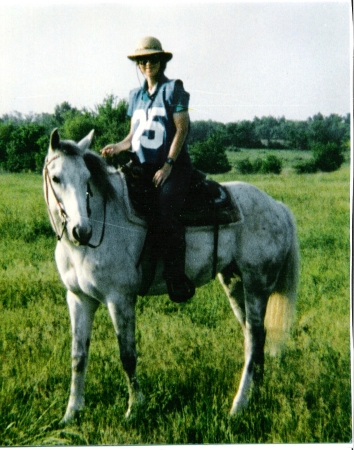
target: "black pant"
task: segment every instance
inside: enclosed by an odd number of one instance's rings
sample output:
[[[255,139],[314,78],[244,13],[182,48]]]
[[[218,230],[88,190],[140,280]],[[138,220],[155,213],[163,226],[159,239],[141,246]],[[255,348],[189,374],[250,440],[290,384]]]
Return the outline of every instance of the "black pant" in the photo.
[[[192,172],[192,167],[191,163],[177,164],[173,166],[169,176],[163,185],[156,188],[154,196],[155,210],[150,222],[150,230],[154,236],[155,241],[162,255],[164,263],[164,277],[173,278],[185,272],[185,228],[180,219],[180,213],[183,208],[186,195],[189,189]],[[150,167],[148,170],[152,180],[154,173],[159,169]]]

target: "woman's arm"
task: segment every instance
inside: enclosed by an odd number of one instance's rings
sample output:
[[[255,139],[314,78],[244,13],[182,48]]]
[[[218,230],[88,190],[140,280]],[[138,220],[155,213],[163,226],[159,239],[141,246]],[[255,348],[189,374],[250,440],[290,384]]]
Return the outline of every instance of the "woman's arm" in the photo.
[[[181,111],[183,112],[174,113],[173,118],[174,123],[176,128],[176,132],[173,139],[168,155],[168,158],[170,158],[174,161],[176,161],[185,141],[188,134],[189,128],[189,115],[188,111]],[[165,163],[161,169],[157,171],[153,179],[153,183],[154,183],[156,187],[163,184],[171,173],[172,167],[170,164]]]
[[[130,131],[128,135],[121,141],[115,144],[110,144],[104,147],[101,151],[102,156],[105,157],[110,157],[114,155],[118,154],[122,151],[126,151],[130,149],[131,147],[132,138],[133,134],[132,124],[131,123]]]
[[[180,152],[187,137],[189,129],[189,115],[188,111],[181,111],[183,112],[174,113],[173,118],[174,123],[176,128],[176,132],[172,142],[168,156],[168,158],[172,158],[175,162]]]

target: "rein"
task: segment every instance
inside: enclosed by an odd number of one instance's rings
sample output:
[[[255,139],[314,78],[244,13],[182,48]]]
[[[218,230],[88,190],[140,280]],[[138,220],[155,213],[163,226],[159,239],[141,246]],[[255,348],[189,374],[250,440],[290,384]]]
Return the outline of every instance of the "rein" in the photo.
[[[58,241],[61,241],[68,222],[67,218],[68,218],[67,214],[62,204],[59,200],[52,183],[52,181],[49,175],[48,166],[56,159],[61,155],[56,155],[46,163],[44,169],[45,191],[45,197],[47,208],[50,218],[52,224]],[[49,191],[49,186],[51,190],[56,202],[60,215],[62,219],[62,229],[60,233],[58,229],[52,213],[49,206],[49,199],[48,195]],[[91,248],[97,248],[101,245],[104,238],[105,233],[106,219],[106,211],[107,199],[104,195],[104,201],[103,222],[101,234],[99,242],[96,245],[88,243],[87,246]],[[90,205],[89,198],[93,196],[89,183],[87,183],[86,198],[86,206],[88,218],[92,217],[91,216],[91,210]]]
[[[101,245],[104,238],[105,233],[106,217],[106,212],[107,198],[108,197],[104,196],[104,204],[103,219],[103,223],[101,232],[101,236],[99,241],[96,245],[88,243],[87,245],[91,248],[97,248]],[[91,210],[89,202],[90,195],[92,198],[93,196],[89,183],[87,183],[86,202],[87,213],[89,218],[90,218],[91,214]]]

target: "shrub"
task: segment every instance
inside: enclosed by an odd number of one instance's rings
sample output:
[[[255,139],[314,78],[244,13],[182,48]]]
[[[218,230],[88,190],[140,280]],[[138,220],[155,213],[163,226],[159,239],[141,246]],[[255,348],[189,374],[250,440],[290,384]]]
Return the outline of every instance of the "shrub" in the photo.
[[[253,173],[260,173],[262,172],[263,160],[261,157],[257,157],[253,162]]]
[[[280,174],[282,169],[282,160],[277,157],[278,156],[268,154],[265,159],[258,157],[252,162],[247,158],[240,160],[236,163],[236,167],[238,171],[242,174],[263,173],[265,174],[268,173]]]
[[[314,173],[318,171],[330,172],[338,170],[344,161],[343,148],[338,144],[334,142],[330,142],[325,144],[321,143],[317,143],[312,146],[313,158],[309,161],[300,163],[294,166],[296,173],[300,174],[307,173]]]
[[[236,166],[237,170],[242,174],[249,174],[254,173],[254,170],[252,162],[248,159],[250,158],[244,158],[244,159],[237,161]]]
[[[314,159],[312,159],[309,161],[297,163],[298,164],[294,165],[295,172],[298,174],[313,173],[317,172],[317,168]]]
[[[313,145],[312,150],[316,167],[320,170],[326,172],[331,172],[339,169],[344,161],[343,151],[340,145],[334,142],[328,142],[327,144],[317,143]]]
[[[277,156],[270,154],[266,156],[265,160],[262,161],[261,172],[264,173],[269,173],[280,174],[282,169],[282,160],[277,157]]]

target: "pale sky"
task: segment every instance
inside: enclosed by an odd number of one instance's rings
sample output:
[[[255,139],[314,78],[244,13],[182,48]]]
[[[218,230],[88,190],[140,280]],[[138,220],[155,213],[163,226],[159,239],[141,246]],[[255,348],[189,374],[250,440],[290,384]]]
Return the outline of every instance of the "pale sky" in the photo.
[[[190,96],[190,114],[192,120],[212,120],[224,122],[251,120],[256,116],[284,116],[288,119],[304,120],[320,112],[325,116],[333,113],[344,115],[352,111],[351,70],[352,61],[351,22],[351,0],[314,1],[238,2],[167,1],[161,2],[114,1],[106,2],[30,2],[25,5],[0,1],[0,115],[17,111],[23,113],[53,113],[55,106],[67,100],[73,107],[92,109],[110,94],[127,100],[129,91],[140,84],[136,68],[126,55],[134,51],[140,38],[149,34],[159,38],[165,50],[173,52],[174,57],[167,67],[166,75],[170,78],[181,78]]]

